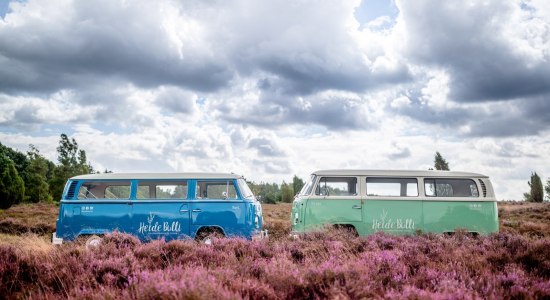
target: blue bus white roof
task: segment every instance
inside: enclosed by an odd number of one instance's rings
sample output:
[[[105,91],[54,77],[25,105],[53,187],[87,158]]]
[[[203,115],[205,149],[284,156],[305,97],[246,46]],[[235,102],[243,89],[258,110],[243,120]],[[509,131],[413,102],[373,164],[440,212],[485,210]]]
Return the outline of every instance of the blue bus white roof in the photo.
[[[406,177],[451,177],[474,178],[488,178],[488,176],[482,174],[476,173],[456,171],[421,170],[376,170],[354,169],[335,169],[331,170],[319,170],[312,173],[313,175],[326,176],[347,176],[345,175],[354,176],[386,176],[399,177],[397,176]]]
[[[111,173],[93,174],[81,175],[70,178],[70,180],[106,180],[115,179],[119,180],[124,179],[128,180],[137,179],[238,179],[243,178],[243,176],[231,173],[202,173],[198,172],[196,173]]]

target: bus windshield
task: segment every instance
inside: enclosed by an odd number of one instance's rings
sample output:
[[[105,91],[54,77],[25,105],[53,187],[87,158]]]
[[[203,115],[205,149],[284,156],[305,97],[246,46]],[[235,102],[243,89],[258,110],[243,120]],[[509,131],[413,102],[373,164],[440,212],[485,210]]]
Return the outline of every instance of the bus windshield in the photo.
[[[311,192],[316,179],[316,175],[312,175],[310,181],[309,181],[304,185],[299,194],[300,195],[309,195]]]
[[[250,199],[255,199],[253,193],[250,189],[246,183],[244,179],[238,179],[238,185],[243,198]]]

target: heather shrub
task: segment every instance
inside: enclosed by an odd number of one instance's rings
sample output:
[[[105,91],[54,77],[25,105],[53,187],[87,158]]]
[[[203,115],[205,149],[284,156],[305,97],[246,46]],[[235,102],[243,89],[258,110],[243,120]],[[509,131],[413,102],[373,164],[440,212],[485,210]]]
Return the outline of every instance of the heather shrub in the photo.
[[[548,298],[550,291],[550,210],[549,204],[499,203],[499,213],[501,217],[501,233],[483,237],[473,237],[463,232],[450,236],[431,234],[420,234],[412,236],[398,236],[379,234],[359,238],[344,230],[333,229],[305,234],[296,240],[288,236],[290,228],[287,218],[288,214],[274,211],[283,205],[274,206],[271,215],[266,214],[266,226],[270,231],[270,239],[266,241],[249,241],[241,239],[215,239],[212,245],[200,244],[192,240],[141,242],[133,236],[117,233],[106,236],[99,247],[87,250],[84,245],[85,239],[55,247],[49,245],[49,237],[30,233],[52,232],[58,208],[46,205],[30,206],[18,205],[0,213],[0,231],[18,234],[0,234],[0,298],[64,298],[107,299],[146,298],[226,299],[247,298],[257,299],[374,298],[405,299],[417,298],[474,299]]]
[[[550,280],[550,240],[538,240],[540,241],[535,241],[533,245],[526,250],[525,252],[518,256],[518,262],[522,262],[521,263],[527,271],[532,272],[534,275],[539,276],[545,279]]]
[[[57,247],[39,247],[40,251],[33,251],[31,247],[17,247],[0,243],[0,295],[10,298],[163,299],[273,299],[374,298],[407,299],[413,298],[478,299],[544,298],[550,296],[550,240],[546,238],[537,239],[510,233],[502,233],[484,237],[473,237],[461,232],[451,236],[428,234],[409,236],[395,236],[381,233],[366,237],[356,237],[343,230],[329,230],[325,232],[308,233],[297,239],[286,236],[266,241],[249,241],[237,238],[214,239],[212,245],[201,244],[191,240],[165,242],[161,240],[142,243],[133,236],[117,233],[106,236],[99,247],[86,250],[84,242],[67,243]]]
[[[122,293],[124,298],[128,297],[136,299],[233,299],[240,299],[239,295],[230,291],[224,286],[220,282],[216,277],[212,275],[205,269],[200,267],[184,268],[177,266],[168,270],[143,271],[136,274],[129,279],[130,286]]]

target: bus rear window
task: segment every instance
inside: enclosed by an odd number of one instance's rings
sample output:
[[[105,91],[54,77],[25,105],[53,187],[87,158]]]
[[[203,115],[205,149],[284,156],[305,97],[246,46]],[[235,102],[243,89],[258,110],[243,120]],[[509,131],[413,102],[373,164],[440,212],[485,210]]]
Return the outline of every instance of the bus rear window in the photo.
[[[196,191],[196,195],[197,199],[237,199],[236,189],[232,180],[210,181],[197,181]]]
[[[479,192],[476,184],[473,180],[469,179],[458,179],[436,178],[429,179],[424,179],[425,191],[426,196],[433,197],[479,197]]]

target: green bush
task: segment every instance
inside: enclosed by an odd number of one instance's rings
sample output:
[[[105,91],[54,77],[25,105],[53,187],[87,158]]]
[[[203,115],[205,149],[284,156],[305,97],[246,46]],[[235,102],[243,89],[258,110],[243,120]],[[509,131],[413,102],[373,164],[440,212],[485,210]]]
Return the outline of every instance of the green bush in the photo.
[[[20,203],[23,199],[25,194],[25,190],[24,183],[22,179],[19,175],[16,169],[13,161],[6,156],[2,154],[0,157],[0,209],[6,209],[10,207],[14,204]]]

